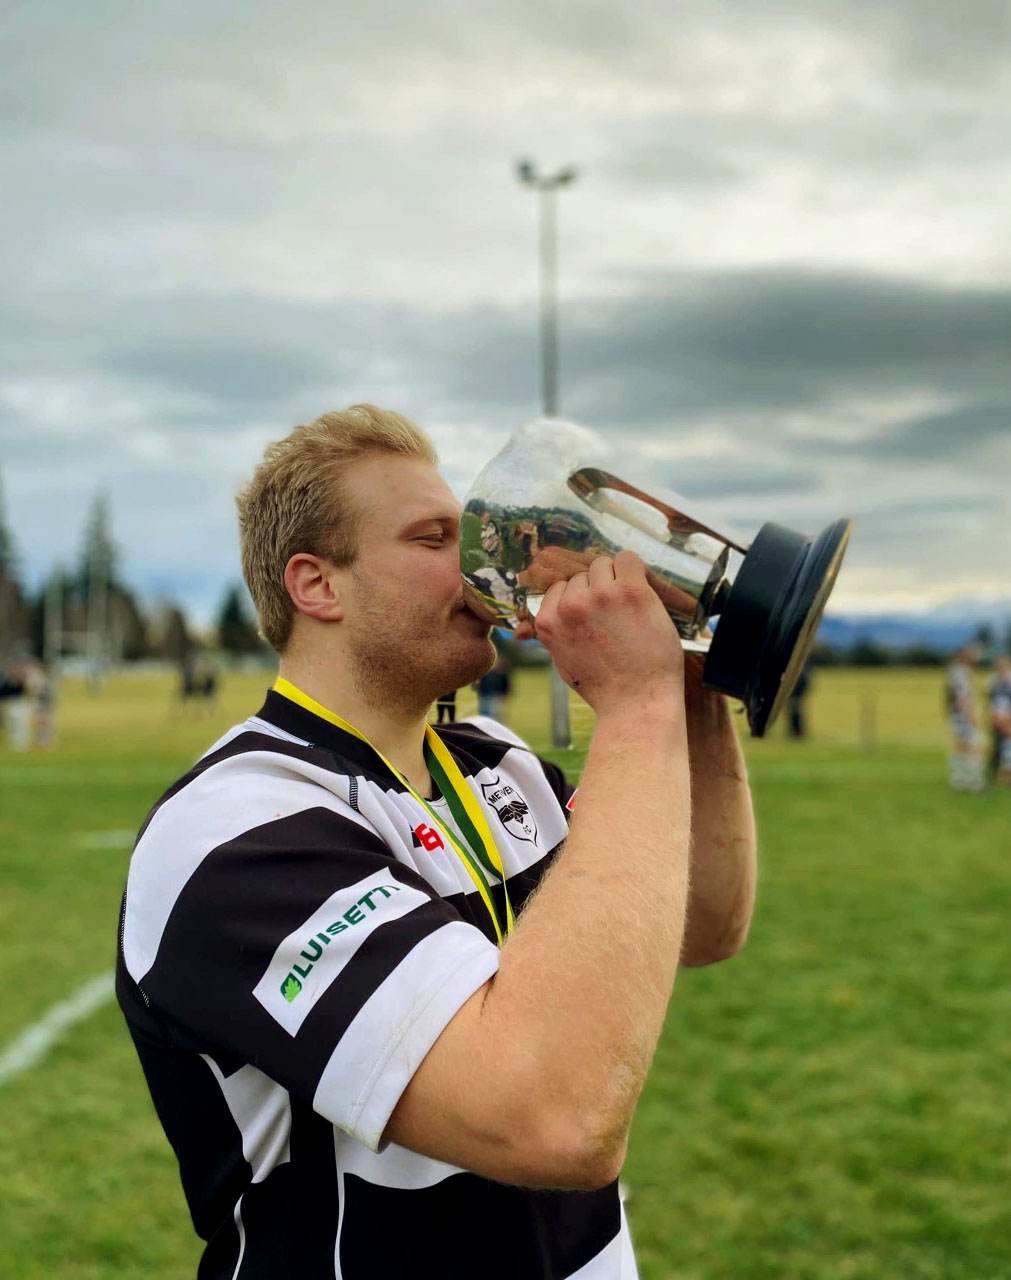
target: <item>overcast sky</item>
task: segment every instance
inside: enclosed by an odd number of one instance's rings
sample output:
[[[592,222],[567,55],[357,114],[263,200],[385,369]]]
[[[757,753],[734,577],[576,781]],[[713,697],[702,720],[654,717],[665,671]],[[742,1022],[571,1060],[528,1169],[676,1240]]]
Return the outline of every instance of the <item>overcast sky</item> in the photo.
[[[1002,0],[807,0],[606,3],[251,0],[163,5],[37,0],[6,20],[0,71],[0,472],[8,517],[31,582],[75,555],[94,492],[107,494],[126,579],[148,599],[169,594],[206,619],[238,572],[233,495],[267,442],[326,409],[367,399],[409,413],[430,431],[460,497],[484,462],[538,409],[536,197],[515,180],[516,158],[580,166],[579,180],[561,195],[562,411],[652,461],[659,480],[753,528],[770,518],[811,533],[844,513],[858,522],[834,609],[923,608],[951,597],[1011,597],[1011,7]]]

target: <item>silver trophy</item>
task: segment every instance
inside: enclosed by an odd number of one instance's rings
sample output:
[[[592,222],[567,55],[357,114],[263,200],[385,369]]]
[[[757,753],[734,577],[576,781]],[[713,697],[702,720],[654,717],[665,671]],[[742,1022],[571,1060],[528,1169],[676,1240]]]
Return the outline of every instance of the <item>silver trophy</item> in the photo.
[[[774,523],[765,523],[750,544],[688,514],[689,502],[669,490],[658,498],[622,477],[623,465],[600,435],[564,420],[541,418],[520,429],[479,474],[466,500],[461,529],[461,567],[469,606],[494,625],[514,627],[526,616],[535,617],[543,594],[555,582],[585,570],[594,556],[632,549],[645,563],[648,580],[671,615],[686,651],[704,654],[703,683],[744,703],[753,736],[761,737],[778,716],[806,661],[850,536],[851,520],[838,519],[812,539]]]

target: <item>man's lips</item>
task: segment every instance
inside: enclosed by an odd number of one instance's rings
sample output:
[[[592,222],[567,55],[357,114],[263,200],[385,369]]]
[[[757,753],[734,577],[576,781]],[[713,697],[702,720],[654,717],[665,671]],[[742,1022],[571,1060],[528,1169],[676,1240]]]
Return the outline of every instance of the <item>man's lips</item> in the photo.
[[[469,607],[466,601],[461,601],[454,611],[454,616],[462,616],[466,618],[470,621],[478,624],[487,629],[492,625]]]
[[[461,607],[478,619],[490,626],[498,625],[500,620],[495,611],[489,607],[478,592],[470,584],[464,583],[461,599]]]

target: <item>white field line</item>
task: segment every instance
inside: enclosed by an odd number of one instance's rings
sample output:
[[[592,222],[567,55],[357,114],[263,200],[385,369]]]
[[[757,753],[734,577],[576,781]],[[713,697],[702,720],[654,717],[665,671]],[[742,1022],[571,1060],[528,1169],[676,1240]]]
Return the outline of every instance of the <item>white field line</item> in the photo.
[[[70,997],[51,1006],[41,1019],[28,1027],[0,1053],[0,1086],[20,1074],[44,1057],[53,1044],[57,1042],[68,1028],[86,1018],[109,1001],[114,996],[114,974],[111,970],[89,980]]]

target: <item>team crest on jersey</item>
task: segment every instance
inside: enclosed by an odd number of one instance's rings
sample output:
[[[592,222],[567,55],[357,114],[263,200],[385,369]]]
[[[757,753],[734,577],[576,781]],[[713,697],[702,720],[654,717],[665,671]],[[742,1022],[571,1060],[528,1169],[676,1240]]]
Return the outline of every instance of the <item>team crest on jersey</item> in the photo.
[[[526,801],[517,789],[510,784],[503,782],[497,777],[488,783],[480,783],[486,802],[492,806],[506,831],[515,838],[536,844],[537,839],[537,828]]]

